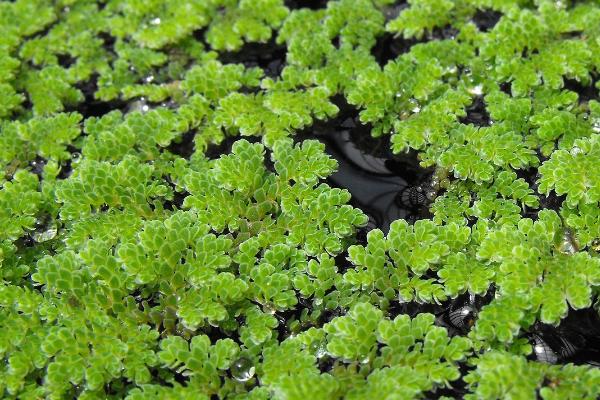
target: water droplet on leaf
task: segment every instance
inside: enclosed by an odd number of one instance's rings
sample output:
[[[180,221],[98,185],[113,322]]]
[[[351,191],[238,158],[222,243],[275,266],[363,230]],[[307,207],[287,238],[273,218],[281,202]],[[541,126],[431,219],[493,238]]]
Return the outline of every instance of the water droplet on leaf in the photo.
[[[128,112],[133,112],[137,111],[142,113],[146,113],[150,110],[150,106],[148,105],[145,97],[140,97],[139,100],[134,101],[130,104]]]
[[[483,87],[480,83],[479,85],[469,89],[469,93],[477,96],[481,96],[483,92]]]
[[[274,315],[276,312],[276,310],[272,305],[268,304],[264,304],[263,307],[263,312],[269,314]]]
[[[570,153],[573,155],[583,154],[583,150],[580,147],[576,146],[575,146],[571,149]]]
[[[71,154],[72,160],[72,164],[76,165],[77,164],[81,161],[81,154],[79,152],[75,152]]]
[[[557,249],[562,253],[567,254],[572,254],[576,253],[579,249],[578,243],[577,242],[571,231],[567,229],[563,234],[562,240]]]
[[[321,358],[327,354],[327,352],[325,346],[319,346],[319,347],[315,353],[315,355],[317,358]]]
[[[57,233],[57,227],[55,222],[53,221],[43,225],[31,235],[34,241],[40,243],[48,241],[56,237]]]
[[[255,372],[255,368],[251,360],[245,357],[241,357],[234,362],[231,366],[230,370],[233,378],[240,382],[246,382],[254,376]]]
[[[310,346],[310,350],[314,353],[317,358],[321,358],[326,355],[327,352],[324,343],[320,342],[313,342]]]
[[[426,198],[430,201],[432,201],[436,199],[437,197],[437,191],[433,190],[434,189],[430,189],[425,192],[425,194]]]

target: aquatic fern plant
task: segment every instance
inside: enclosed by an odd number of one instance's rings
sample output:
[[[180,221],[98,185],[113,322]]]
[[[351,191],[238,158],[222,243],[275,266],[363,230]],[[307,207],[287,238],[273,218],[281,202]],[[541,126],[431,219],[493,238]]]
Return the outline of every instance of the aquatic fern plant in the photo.
[[[18,0],[0,3],[0,262],[0,397],[8,399],[320,399],[596,399],[600,394],[599,295],[600,289],[600,6],[594,0],[329,0],[168,0]]]

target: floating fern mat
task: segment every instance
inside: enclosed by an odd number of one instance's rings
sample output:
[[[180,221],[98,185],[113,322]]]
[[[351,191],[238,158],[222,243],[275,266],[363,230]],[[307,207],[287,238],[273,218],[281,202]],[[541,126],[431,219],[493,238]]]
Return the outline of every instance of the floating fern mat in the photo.
[[[600,5],[597,0],[318,0],[18,0],[0,2],[0,398],[10,399],[377,400],[432,399],[596,399],[600,394]]]

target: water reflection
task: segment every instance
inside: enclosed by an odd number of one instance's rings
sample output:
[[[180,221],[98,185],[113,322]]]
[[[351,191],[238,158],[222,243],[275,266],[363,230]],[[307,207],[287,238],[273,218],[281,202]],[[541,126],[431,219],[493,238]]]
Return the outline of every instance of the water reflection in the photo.
[[[370,128],[360,124],[354,110],[346,104],[341,104],[339,117],[326,122],[316,124],[297,137],[298,140],[311,139],[318,139],[326,145],[326,152],[337,160],[339,164],[338,171],[328,178],[328,183],[332,186],[347,189],[352,195],[352,204],[365,212],[370,219],[367,231],[376,227],[387,233],[393,220],[401,218],[414,222],[415,220],[429,217],[428,207],[429,203],[426,194],[427,182],[431,174],[429,170],[420,167],[415,153],[400,155],[391,154],[389,136],[373,139],[370,134]]]

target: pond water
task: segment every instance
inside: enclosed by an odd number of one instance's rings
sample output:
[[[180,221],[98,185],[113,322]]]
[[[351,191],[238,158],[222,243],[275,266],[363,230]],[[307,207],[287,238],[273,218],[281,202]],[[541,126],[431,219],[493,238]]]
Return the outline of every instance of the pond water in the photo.
[[[338,170],[328,178],[327,182],[332,186],[347,189],[352,195],[352,205],[362,210],[370,219],[367,229],[379,228],[387,234],[392,221],[403,218],[413,222],[418,219],[431,217],[428,210],[429,202],[427,197],[428,183],[432,170],[421,168],[415,152],[398,155],[391,154],[389,136],[371,138],[370,127],[360,123],[357,111],[342,100],[336,97],[335,101],[340,109],[338,116],[325,122],[317,121],[310,127],[295,135],[296,140],[316,139],[325,144],[327,153],[338,161]]]

